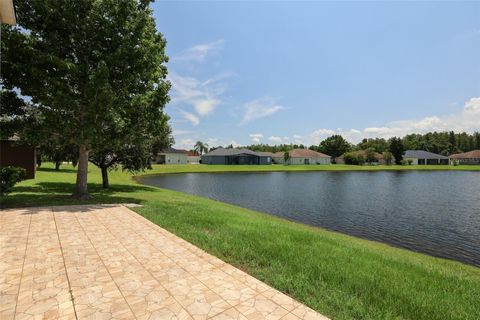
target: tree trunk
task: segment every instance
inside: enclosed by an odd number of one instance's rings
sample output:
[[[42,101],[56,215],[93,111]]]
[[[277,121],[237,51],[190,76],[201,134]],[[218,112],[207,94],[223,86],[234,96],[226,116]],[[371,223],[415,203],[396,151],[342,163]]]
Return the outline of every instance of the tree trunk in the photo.
[[[108,170],[109,169],[105,166],[101,166],[102,182],[103,188],[109,188]]]
[[[77,174],[76,185],[75,190],[72,197],[78,199],[89,199],[90,197],[87,188],[88,161],[88,156],[89,152],[86,146],[82,144],[79,148],[79,154]]]
[[[56,161],[55,164],[55,170],[58,171],[60,170],[60,167],[62,162],[60,161]]]

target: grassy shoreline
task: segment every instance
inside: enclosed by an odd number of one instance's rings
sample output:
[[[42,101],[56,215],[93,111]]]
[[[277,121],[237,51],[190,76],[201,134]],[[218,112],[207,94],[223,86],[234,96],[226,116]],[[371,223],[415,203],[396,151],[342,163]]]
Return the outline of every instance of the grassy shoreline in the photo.
[[[326,315],[336,319],[480,319],[480,310],[477,306],[480,295],[480,269],[457,262],[428,256],[378,243],[292,222],[279,218],[220,202],[174,191],[141,185],[132,180],[132,175],[119,171],[110,174],[111,190],[101,189],[101,175],[97,168],[90,166],[89,188],[94,197],[87,201],[73,201],[69,198],[75,179],[75,170],[67,165],[58,173],[48,164],[38,172],[36,179],[25,181],[16,186],[13,193],[1,201],[5,207],[55,205],[78,203],[110,203],[129,202],[140,203],[145,206],[134,210],[146,218],[271,285]],[[273,166],[205,166],[199,165],[177,166],[154,166],[150,174],[193,172],[215,172],[336,170],[343,171],[350,169],[365,171],[386,170],[380,166],[376,167],[329,166],[284,166],[279,170]],[[387,167],[405,170],[433,170],[424,166],[409,166],[405,167]],[[450,167],[446,170],[480,170],[478,167]]]

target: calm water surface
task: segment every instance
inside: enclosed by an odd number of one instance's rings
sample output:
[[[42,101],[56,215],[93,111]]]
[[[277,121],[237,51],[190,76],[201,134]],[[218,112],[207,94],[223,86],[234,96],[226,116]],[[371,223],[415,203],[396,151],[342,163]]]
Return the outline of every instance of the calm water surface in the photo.
[[[356,236],[383,242],[440,257],[448,258],[480,266],[480,172],[462,172],[458,171],[418,172],[279,172],[257,173],[198,173],[149,176],[141,179],[142,183],[207,197],[304,223],[329,229]]]

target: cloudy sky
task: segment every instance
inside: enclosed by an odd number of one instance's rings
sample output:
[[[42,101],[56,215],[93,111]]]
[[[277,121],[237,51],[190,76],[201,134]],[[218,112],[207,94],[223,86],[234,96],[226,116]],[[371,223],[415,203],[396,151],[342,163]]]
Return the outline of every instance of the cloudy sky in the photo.
[[[169,78],[172,83],[171,102],[167,107],[173,129],[177,147],[190,149],[198,139],[212,146],[232,144],[243,145],[254,143],[292,143],[316,144],[329,135],[340,133],[354,143],[365,137],[387,137],[438,130],[473,131],[480,130],[480,1],[462,2],[302,2],[246,1],[242,2],[158,1],[153,5],[157,26],[167,39]]]

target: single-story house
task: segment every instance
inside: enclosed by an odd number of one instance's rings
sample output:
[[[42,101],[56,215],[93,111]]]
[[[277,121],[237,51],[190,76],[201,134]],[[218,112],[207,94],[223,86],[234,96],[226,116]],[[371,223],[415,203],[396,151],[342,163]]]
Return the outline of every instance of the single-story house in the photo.
[[[286,163],[292,165],[305,165],[326,164],[331,164],[331,157],[325,154],[308,149],[293,149],[288,151],[289,155],[289,159]],[[273,159],[275,163],[281,164],[285,164],[285,158],[284,159],[285,152],[278,152],[274,154]]]
[[[448,157],[430,152],[422,150],[407,150],[403,155],[403,159],[409,161],[407,160],[412,160],[412,165],[433,165],[448,164]]]
[[[158,164],[188,164],[187,151],[185,150],[171,148],[169,148],[164,150],[157,155],[156,162]]]
[[[36,170],[36,152],[35,148],[28,147],[19,145],[16,145],[16,139],[10,140],[0,140],[0,167],[12,166],[24,168],[26,171],[26,179],[34,179]]]
[[[187,158],[187,163],[190,164],[199,164],[200,162],[200,155],[195,151],[188,151],[186,152]]]
[[[274,153],[270,152],[255,152],[258,154],[262,157],[266,157],[266,161],[269,162],[266,164],[272,164],[273,162]]]
[[[449,159],[450,163],[450,164],[454,164],[455,162],[462,165],[480,165],[480,150],[474,150],[467,152],[463,153],[450,155]]]
[[[372,164],[386,164],[384,157],[381,153],[375,152],[373,152],[373,158]],[[367,150],[357,150],[359,151],[355,151],[347,152],[355,156],[362,156],[365,160],[366,163],[367,161]],[[338,164],[344,164],[346,163],[344,155],[335,158],[335,163]]]
[[[212,151],[201,156],[201,164],[220,164],[233,165],[231,164],[240,165],[248,165],[267,164],[271,164],[272,158],[269,156],[259,152],[255,152],[251,150],[247,149],[243,149],[231,148],[227,149],[219,148]]]

